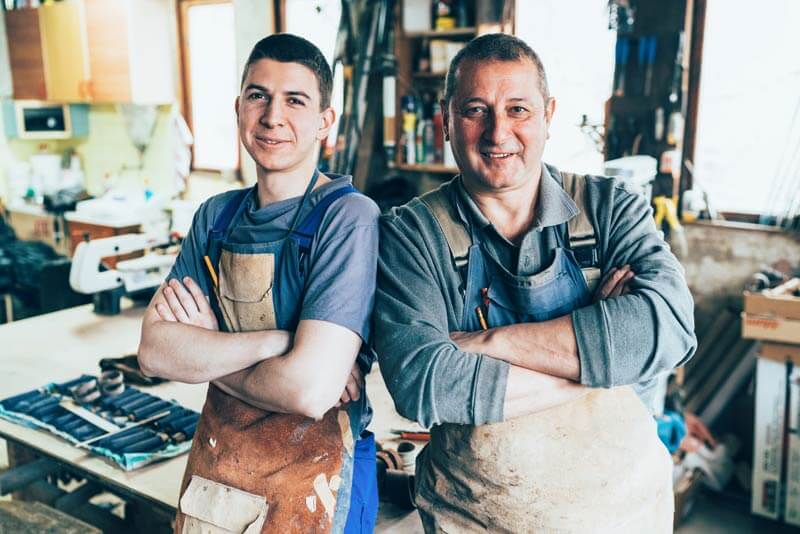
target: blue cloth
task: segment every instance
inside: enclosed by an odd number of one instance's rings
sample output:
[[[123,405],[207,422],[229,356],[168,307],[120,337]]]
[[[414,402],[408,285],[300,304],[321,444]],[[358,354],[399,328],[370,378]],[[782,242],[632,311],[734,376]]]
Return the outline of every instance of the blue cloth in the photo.
[[[656,417],[657,428],[658,436],[671,454],[676,451],[687,433],[687,429],[684,417],[680,413],[672,411],[665,411],[663,415]]]
[[[344,531],[345,534],[358,534],[373,533],[377,518],[378,508],[377,474],[376,469],[376,449],[373,433],[365,431],[355,446],[353,475],[350,508]]]

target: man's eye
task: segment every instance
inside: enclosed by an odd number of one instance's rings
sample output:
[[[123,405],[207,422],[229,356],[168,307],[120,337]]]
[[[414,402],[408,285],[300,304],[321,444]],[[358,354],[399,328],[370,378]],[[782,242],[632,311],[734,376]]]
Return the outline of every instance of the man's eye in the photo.
[[[513,114],[518,114],[516,115],[527,113],[527,109],[521,106],[512,106],[514,107],[510,108],[510,112]]]
[[[476,107],[470,107],[465,109],[463,113],[467,116],[472,117],[480,116],[486,113],[484,108],[479,106],[474,106]]]
[[[248,100],[258,100],[266,98],[264,94],[263,93],[253,92],[254,93],[250,93],[247,97]]]
[[[297,98],[291,97],[287,100],[290,105],[294,105],[305,106],[305,102],[302,100]]]

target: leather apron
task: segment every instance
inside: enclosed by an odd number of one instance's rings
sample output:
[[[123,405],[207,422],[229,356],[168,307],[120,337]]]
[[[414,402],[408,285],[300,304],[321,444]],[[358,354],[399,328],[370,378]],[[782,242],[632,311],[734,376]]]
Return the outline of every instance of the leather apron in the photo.
[[[479,426],[444,424],[433,428],[430,442],[418,459],[416,500],[426,532],[524,532],[569,533],[605,532],[622,533],[671,533],[673,516],[672,461],[658,437],[653,419],[630,386],[610,389],[595,389],[580,399],[542,412],[498,423]],[[487,288],[489,327],[549,320],[590,303],[591,295],[572,250],[564,246],[566,226],[548,227],[558,244],[552,265],[534,276],[516,276],[508,272],[483,244],[472,226],[472,244],[469,250],[464,311],[461,327],[465,332],[481,329],[474,309],[485,302],[482,289]]]
[[[175,528],[176,533],[242,532],[253,533],[297,532],[308,533],[341,531],[346,519],[352,473],[353,437],[347,410],[332,408],[319,422],[303,416],[268,412],[250,405],[224,392],[211,383],[194,438],[181,488],[180,505]],[[291,235],[298,227],[298,219],[319,176],[316,171],[299,206],[289,234],[279,241],[242,244],[228,241],[229,229],[222,236],[212,231],[208,253],[218,268],[217,308],[227,331],[240,332],[280,328],[293,330],[296,326],[303,286],[297,266],[304,264],[297,241]],[[241,201],[233,218],[234,222],[240,218],[248,202]]]

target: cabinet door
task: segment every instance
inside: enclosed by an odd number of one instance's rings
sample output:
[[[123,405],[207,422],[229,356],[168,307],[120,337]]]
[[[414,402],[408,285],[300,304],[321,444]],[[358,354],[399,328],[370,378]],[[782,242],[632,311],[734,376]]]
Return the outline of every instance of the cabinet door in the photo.
[[[88,100],[88,66],[85,36],[85,22],[81,2],[58,2],[38,9],[43,38],[44,61],[46,76],[48,99],[53,101],[74,102]]]
[[[131,86],[129,73],[128,24],[125,0],[84,0],[86,21],[90,78],[88,89],[92,102],[129,102],[131,98]]]
[[[29,99],[42,100],[47,99],[38,9],[19,9],[5,12],[7,38],[9,53],[9,57],[13,83],[13,94],[16,99]]]

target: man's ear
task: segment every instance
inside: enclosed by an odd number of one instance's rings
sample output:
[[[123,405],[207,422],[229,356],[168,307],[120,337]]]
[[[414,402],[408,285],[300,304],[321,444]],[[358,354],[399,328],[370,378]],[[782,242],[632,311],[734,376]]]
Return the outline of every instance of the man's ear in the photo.
[[[545,107],[545,118],[548,129],[547,138],[550,138],[549,129],[550,125],[554,114],[556,109],[556,99],[553,97],[549,97]]]
[[[333,107],[329,107],[321,112],[321,121],[320,126],[318,130],[316,138],[320,141],[324,141],[328,137],[330,130],[335,122],[336,118],[336,113]]]
[[[448,107],[445,100],[440,100],[439,104],[442,113],[443,123],[443,127],[444,137],[446,141],[450,141],[449,126],[449,112]]]
[[[234,105],[237,122],[238,124],[239,117],[239,113],[240,99],[238,95],[235,100],[235,105]]]

